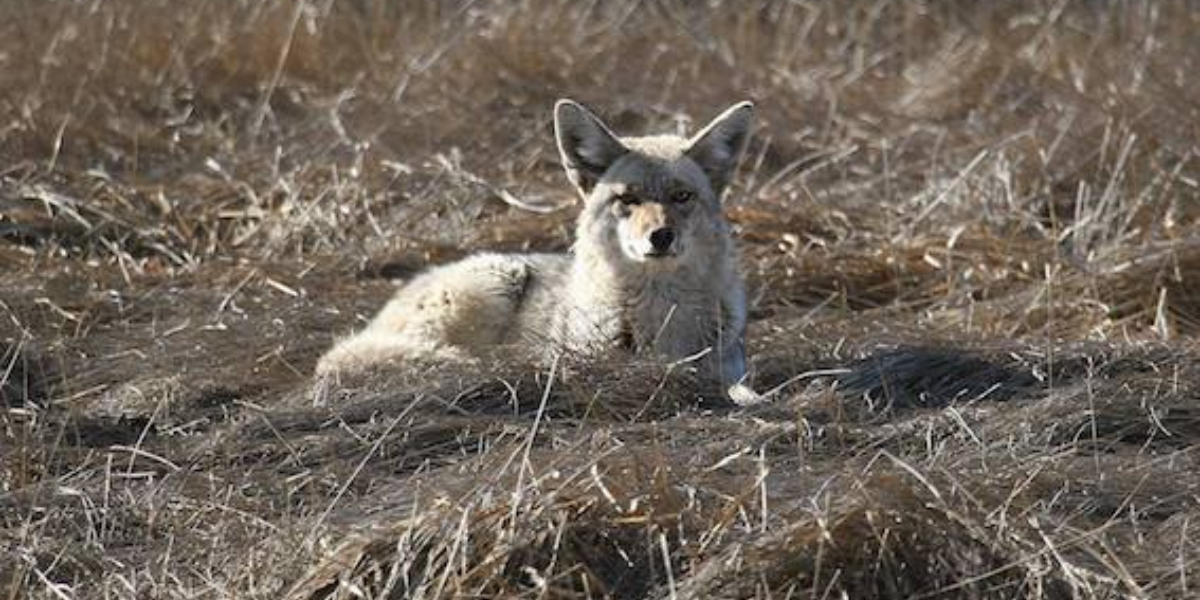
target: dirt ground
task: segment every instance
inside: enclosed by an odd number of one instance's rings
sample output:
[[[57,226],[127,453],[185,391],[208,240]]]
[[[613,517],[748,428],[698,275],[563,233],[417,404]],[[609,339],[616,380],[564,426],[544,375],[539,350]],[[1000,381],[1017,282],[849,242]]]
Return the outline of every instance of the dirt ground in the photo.
[[[252,0],[54,0],[0,5],[0,598],[1192,598],[1200,596],[1200,147],[1200,13],[1187,1],[683,2]],[[363,325],[396,286],[416,271],[481,249],[567,251],[577,205],[553,149],[552,102],[566,95],[592,106],[621,132],[688,130],[742,98],[756,101],[757,130],[727,199],[752,294],[749,345],[755,386],[773,401],[742,409],[699,397],[687,376],[640,357],[546,363],[513,356],[460,365],[416,361],[353,377],[317,382],[311,369],[332,340]]]

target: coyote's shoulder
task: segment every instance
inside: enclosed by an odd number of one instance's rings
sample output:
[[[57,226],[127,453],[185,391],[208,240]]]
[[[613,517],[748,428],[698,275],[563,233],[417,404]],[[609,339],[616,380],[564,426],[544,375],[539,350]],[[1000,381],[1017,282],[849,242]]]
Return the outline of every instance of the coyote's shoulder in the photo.
[[[570,254],[478,254],[454,263],[429,269],[403,286],[363,331],[339,342],[319,362],[318,373],[362,367],[402,357],[429,356],[450,359],[473,356],[498,346],[518,345],[596,354],[620,347],[654,353],[670,360],[693,360],[706,379],[728,385],[739,382],[747,373],[744,355],[745,299],[734,243],[719,200],[749,134],[751,107],[747,102],[732,107],[693,137],[661,136],[618,138],[588,109],[565,99],[555,107],[555,130],[560,154],[569,177],[585,200],[576,225],[575,243]]]

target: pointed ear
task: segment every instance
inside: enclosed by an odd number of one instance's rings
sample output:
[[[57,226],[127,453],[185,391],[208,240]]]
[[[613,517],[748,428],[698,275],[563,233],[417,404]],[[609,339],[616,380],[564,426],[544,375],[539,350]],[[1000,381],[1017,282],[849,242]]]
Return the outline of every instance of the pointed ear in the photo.
[[[717,117],[701,131],[691,138],[688,150],[684,153],[700,166],[709,177],[713,191],[719,197],[728,183],[749,136],[753,114],[753,104],[747,101],[734,105]]]
[[[604,124],[601,120],[583,106],[569,99],[562,99],[555,104],[554,123],[557,143],[563,164],[568,176],[586,198],[596,183],[616,160],[629,151]]]

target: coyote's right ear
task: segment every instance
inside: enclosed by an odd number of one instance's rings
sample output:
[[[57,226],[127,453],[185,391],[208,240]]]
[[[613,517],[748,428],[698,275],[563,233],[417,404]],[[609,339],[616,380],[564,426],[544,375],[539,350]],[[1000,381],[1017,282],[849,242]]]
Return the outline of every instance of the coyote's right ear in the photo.
[[[557,143],[563,164],[569,178],[586,198],[597,182],[614,162],[629,151],[604,124],[601,120],[583,106],[568,99],[562,99],[555,104],[554,123]]]

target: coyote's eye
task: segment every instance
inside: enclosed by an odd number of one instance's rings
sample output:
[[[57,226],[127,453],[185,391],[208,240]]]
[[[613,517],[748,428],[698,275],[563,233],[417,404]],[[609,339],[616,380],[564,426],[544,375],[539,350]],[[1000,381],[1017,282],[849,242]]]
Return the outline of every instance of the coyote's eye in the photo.
[[[671,193],[670,198],[670,202],[677,204],[684,204],[692,201],[695,196],[693,191],[680,189],[682,190],[677,190]]]

